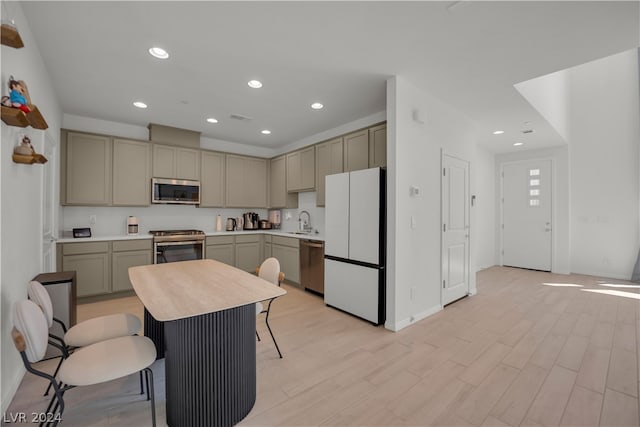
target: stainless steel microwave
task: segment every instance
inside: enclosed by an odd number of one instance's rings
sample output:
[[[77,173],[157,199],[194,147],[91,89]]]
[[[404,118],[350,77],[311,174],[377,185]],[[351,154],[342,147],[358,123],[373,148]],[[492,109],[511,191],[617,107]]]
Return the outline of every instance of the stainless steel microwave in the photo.
[[[200,203],[200,181],[157,178],[152,178],[152,203],[163,204],[193,204],[195,205]]]

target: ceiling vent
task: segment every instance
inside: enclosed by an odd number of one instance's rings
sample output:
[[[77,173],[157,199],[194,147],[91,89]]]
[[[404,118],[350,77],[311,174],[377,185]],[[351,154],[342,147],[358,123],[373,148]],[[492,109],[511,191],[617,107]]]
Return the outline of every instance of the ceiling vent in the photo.
[[[233,119],[241,121],[250,121],[253,119],[250,117],[238,114],[232,114],[231,113],[230,118]]]

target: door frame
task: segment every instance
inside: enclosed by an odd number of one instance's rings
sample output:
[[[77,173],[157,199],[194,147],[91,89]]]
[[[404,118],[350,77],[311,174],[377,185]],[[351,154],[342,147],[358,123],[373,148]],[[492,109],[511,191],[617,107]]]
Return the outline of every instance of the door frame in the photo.
[[[504,265],[504,179],[504,166],[535,161],[550,161],[551,183],[550,181],[551,195],[550,199],[551,209],[551,228],[550,251],[551,259],[550,272],[554,273],[555,261],[555,230],[556,222],[555,195],[556,191],[555,186],[556,175],[555,166],[555,159],[552,157],[534,157],[534,158],[514,160],[501,162],[499,166],[499,184],[500,190],[498,202],[499,206],[499,239],[500,243],[499,254],[500,267]]]
[[[440,200],[440,250],[441,254],[439,287],[440,289],[440,303],[441,307],[445,307],[444,300],[444,286],[443,288],[444,272],[443,267],[445,259],[444,240],[444,218],[443,214],[444,202],[444,178],[443,173],[445,156],[453,158],[467,163],[468,167],[467,181],[466,183],[469,198],[465,204],[467,212],[468,224],[467,252],[466,257],[467,262],[466,269],[467,296],[472,295],[471,282],[471,257],[472,229],[471,204],[471,178],[472,162],[458,155],[441,148],[440,179],[441,179],[440,186],[441,195]]]

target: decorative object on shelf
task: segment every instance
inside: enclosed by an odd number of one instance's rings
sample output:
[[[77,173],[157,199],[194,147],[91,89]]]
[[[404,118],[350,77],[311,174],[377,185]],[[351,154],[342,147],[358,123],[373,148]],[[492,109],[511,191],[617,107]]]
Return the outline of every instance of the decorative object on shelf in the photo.
[[[11,126],[25,127],[30,125],[34,128],[39,129],[47,129],[48,125],[36,106],[32,104],[26,83],[21,80],[17,80],[11,75],[8,84],[10,92],[9,96],[3,96],[1,100],[2,108],[2,120],[7,124]]]
[[[20,48],[24,47],[23,42],[13,20],[9,21],[3,21],[1,24],[1,44],[9,46],[15,48]]]
[[[17,163],[31,164],[38,163],[43,164],[49,161],[43,155],[36,153],[32,145],[29,137],[25,135],[19,145],[15,147],[12,157],[13,161]]]

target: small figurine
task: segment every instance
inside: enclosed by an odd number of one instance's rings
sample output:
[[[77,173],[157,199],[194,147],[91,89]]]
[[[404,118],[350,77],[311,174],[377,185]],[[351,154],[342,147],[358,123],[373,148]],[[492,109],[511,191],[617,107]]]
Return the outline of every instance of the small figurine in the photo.
[[[28,91],[24,82],[25,81],[17,81],[11,76],[8,84],[10,91],[9,100],[11,104],[11,107],[19,109],[28,114],[31,110],[28,106],[29,102],[28,100],[29,96]]]
[[[16,154],[27,155],[34,155],[35,151],[32,145],[29,137],[25,135],[22,139],[22,140],[20,144],[14,148],[14,153]]]

